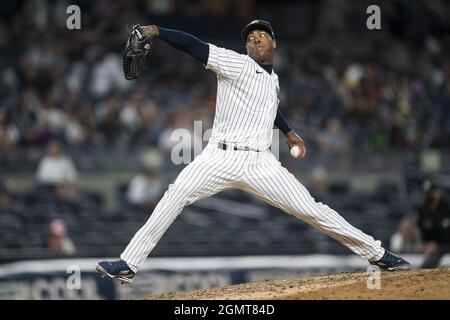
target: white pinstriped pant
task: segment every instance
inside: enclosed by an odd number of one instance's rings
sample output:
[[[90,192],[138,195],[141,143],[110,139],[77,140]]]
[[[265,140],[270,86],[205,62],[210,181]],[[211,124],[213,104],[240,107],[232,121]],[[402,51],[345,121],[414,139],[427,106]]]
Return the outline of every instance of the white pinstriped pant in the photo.
[[[362,258],[373,261],[381,258],[384,252],[380,242],[351,225],[335,211],[323,204],[315,201],[305,187],[285,168],[281,164],[270,151],[261,152],[247,151],[222,150],[217,147],[217,143],[210,142],[200,155],[195,158],[193,162],[184,168],[173,184],[169,185],[168,189],[145,224],[135,235],[120,257],[136,272],[169,227],[181,212],[183,208],[202,198],[208,197],[227,188],[237,188],[246,191],[317,228],[340,242]]]

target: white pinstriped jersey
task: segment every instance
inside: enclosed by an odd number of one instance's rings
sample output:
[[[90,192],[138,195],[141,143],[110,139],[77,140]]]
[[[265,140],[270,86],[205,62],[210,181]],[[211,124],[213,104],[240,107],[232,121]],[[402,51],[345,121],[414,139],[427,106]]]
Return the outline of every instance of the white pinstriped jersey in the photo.
[[[209,44],[209,55],[206,67],[216,73],[218,82],[215,116],[210,141],[225,142],[241,147],[247,147],[258,150],[267,150],[272,142],[272,131],[279,102],[278,96],[279,90],[279,84],[278,77],[273,70],[270,75],[250,57],[236,52]]]

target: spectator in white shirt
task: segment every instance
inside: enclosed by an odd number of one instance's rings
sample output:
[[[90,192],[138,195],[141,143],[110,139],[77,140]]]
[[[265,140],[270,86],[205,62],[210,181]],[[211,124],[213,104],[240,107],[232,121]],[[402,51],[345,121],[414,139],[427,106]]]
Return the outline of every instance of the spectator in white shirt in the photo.
[[[158,201],[161,194],[161,185],[160,181],[156,178],[152,170],[145,169],[133,178],[130,183],[127,190],[127,199],[132,205],[142,206],[146,208],[153,208],[157,201]]]
[[[78,174],[71,158],[63,154],[60,145],[57,141],[51,141],[47,146],[47,154],[40,160],[36,176],[37,182],[42,185],[47,185],[54,186],[62,184],[75,186],[77,184]]]

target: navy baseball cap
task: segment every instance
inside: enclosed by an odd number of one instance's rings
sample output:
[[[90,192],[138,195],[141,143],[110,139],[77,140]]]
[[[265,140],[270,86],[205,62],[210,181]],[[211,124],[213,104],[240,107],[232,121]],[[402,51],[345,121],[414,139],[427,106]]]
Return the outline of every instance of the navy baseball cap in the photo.
[[[275,35],[272,27],[270,23],[266,21],[256,19],[251,22],[242,29],[241,33],[241,37],[244,42],[248,41],[247,40],[247,37],[250,32],[254,30],[263,30],[267,32],[273,38],[271,39],[275,39]]]

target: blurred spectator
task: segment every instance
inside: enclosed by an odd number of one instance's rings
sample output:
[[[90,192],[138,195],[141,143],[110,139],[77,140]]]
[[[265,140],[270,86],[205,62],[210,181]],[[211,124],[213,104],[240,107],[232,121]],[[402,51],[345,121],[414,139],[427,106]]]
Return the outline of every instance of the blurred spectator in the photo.
[[[61,146],[58,141],[53,140],[47,146],[47,151],[45,156],[40,160],[36,176],[38,184],[54,186],[61,184],[68,185],[75,187],[78,179],[78,174],[72,161],[68,156],[62,154]]]
[[[9,209],[12,208],[14,199],[13,200],[13,196],[10,191],[0,185],[0,214],[4,211]]]
[[[109,53],[104,56],[103,59],[96,64],[93,69],[92,87],[91,88],[93,94],[98,97],[102,97],[113,90],[125,90],[132,84],[124,78],[123,73],[121,59],[118,55],[113,53]]]
[[[311,174],[311,181],[310,183],[312,190],[323,194],[328,192],[329,190],[329,186],[330,182],[329,179],[329,175],[325,167],[321,166],[316,166],[313,170]]]
[[[424,186],[425,190],[425,200],[423,204],[419,209],[419,225],[425,245],[424,246],[425,258],[422,264],[422,268],[434,268],[438,266],[443,255],[446,253],[450,252],[450,207],[449,203],[445,197],[442,189],[429,181],[426,181]]]
[[[4,110],[0,107],[0,150],[8,151],[12,151],[15,147],[18,141],[20,136],[19,131],[14,125],[7,123],[6,115],[6,111]]]
[[[148,169],[143,169],[140,173],[133,178],[130,183],[127,192],[127,198],[130,203],[134,205],[141,206],[147,208],[153,208],[159,200],[161,193],[162,189],[160,181],[156,178],[154,170]]]
[[[420,231],[418,227],[414,221],[410,216],[405,216],[401,221],[398,231],[391,237],[390,242],[390,247],[393,252],[404,253],[415,253],[420,252],[421,248],[421,244]]]
[[[345,133],[342,124],[340,120],[336,118],[332,118],[327,121],[325,130],[319,135],[319,144],[322,152],[326,155],[343,155],[347,154],[350,150],[350,144],[349,137]]]
[[[49,226],[49,230],[45,233],[43,237],[44,247],[53,252],[62,254],[67,255],[72,255],[76,254],[76,248],[74,244],[71,239],[67,235],[67,230],[66,223],[61,219],[54,219]]]
[[[54,187],[54,197],[52,197],[52,202],[58,210],[59,212],[64,213],[78,213],[81,204],[86,204],[78,198],[78,193],[76,193],[73,186],[69,184],[59,184]]]

